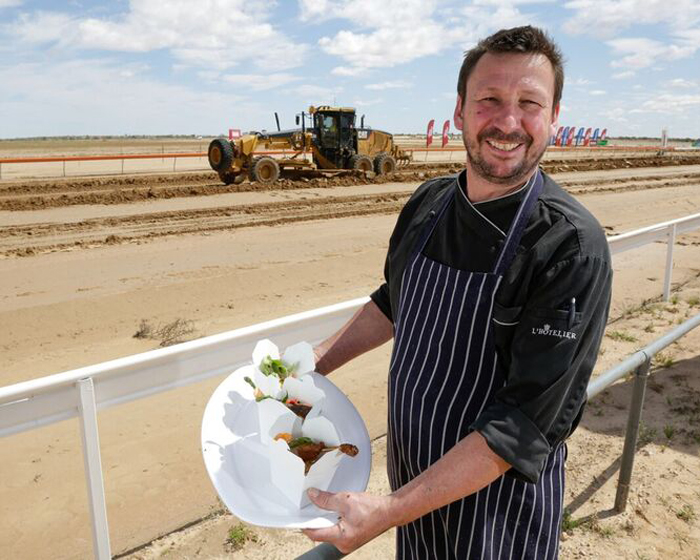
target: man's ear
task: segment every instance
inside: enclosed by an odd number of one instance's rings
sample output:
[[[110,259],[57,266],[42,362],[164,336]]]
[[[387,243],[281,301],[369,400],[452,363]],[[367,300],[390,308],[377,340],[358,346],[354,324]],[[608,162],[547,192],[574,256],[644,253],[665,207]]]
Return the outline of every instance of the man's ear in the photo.
[[[558,104],[554,107],[552,119],[552,122],[550,126],[550,136],[556,136],[558,129],[559,123],[558,119],[559,117],[560,105]]]
[[[463,108],[462,96],[458,94],[455,108],[453,117],[454,125],[456,129],[462,131],[463,129],[463,118],[462,114]]]

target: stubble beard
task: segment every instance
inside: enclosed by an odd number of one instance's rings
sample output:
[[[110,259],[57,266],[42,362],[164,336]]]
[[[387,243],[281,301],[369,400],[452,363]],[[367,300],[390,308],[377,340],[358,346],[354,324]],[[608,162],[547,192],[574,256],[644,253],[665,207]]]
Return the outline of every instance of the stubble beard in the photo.
[[[529,135],[516,133],[508,135],[502,133],[494,129],[489,129],[479,134],[475,142],[464,136],[464,143],[467,153],[467,159],[476,174],[490,183],[501,185],[512,185],[524,182],[534,171],[546,150],[546,144],[537,152],[530,152],[533,148],[533,139]],[[486,138],[507,143],[521,143],[526,145],[526,150],[523,159],[507,174],[498,174],[497,166],[486,161],[480,154],[480,145],[486,142]]]

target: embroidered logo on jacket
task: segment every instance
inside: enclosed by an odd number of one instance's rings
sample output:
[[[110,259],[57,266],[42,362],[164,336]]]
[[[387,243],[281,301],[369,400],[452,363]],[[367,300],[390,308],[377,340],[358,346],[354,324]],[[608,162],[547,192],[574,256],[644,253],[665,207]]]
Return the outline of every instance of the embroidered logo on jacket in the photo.
[[[543,327],[532,327],[532,335],[551,336],[561,338],[576,339],[576,333],[573,332],[560,330],[556,329],[552,329],[549,324],[544,324]]]

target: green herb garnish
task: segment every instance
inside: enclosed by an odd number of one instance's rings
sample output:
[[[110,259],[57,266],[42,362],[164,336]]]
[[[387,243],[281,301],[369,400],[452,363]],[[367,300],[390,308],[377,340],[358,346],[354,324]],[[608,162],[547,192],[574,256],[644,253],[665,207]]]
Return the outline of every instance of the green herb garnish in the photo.
[[[297,368],[298,364],[291,365],[284,362],[280,359],[274,359],[268,354],[262,361],[259,367],[260,371],[267,376],[274,375],[278,377],[282,380],[291,375]]]
[[[293,449],[301,445],[314,444],[314,442],[311,438],[307,437],[301,437],[294,439],[288,444],[290,449]]]

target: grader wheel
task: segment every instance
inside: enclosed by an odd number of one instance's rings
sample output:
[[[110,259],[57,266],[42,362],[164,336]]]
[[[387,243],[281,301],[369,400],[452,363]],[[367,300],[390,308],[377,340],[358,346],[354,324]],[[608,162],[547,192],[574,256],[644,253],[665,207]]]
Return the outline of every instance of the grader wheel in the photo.
[[[358,170],[364,172],[369,172],[373,171],[373,165],[372,161],[369,157],[365,155],[355,154],[350,158],[349,167],[352,169]]]
[[[226,172],[230,167],[233,160],[233,149],[229,141],[223,138],[215,138],[210,144],[208,150],[208,160],[211,167],[218,172]]]
[[[250,169],[250,177],[251,181],[256,181],[265,184],[273,183],[278,179],[280,172],[279,166],[277,162],[274,158],[267,156],[262,156],[264,157],[255,158]]]
[[[397,162],[390,154],[384,153],[380,153],[375,157],[374,162],[374,169],[377,175],[382,175],[389,174],[395,172],[397,166]]]

